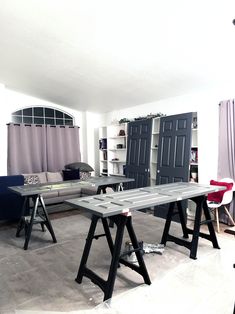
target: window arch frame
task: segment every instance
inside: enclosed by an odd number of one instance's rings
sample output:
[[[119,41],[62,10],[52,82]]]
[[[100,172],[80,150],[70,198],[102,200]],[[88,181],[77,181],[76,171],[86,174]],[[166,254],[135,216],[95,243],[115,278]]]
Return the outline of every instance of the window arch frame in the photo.
[[[18,110],[14,112],[12,112],[11,117],[13,123],[35,124],[42,125],[53,125],[74,126],[74,117],[70,114],[60,109],[52,107],[38,106],[35,106],[31,107],[25,107]]]

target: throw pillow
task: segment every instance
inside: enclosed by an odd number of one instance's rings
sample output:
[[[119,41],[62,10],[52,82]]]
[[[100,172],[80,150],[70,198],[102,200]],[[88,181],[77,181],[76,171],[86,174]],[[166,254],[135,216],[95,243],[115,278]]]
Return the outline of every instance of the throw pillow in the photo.
[[[91,177],[91,173],[90,172],[80,171],[80,178],[81,180],[85,180]]]
[[[233,186],[233,183],[224,182],[220,181],[211,180],[209,185],[222,186],[226,187],[226,190],[219,191],[217,192],[209,193],[207,197],[207,200],[211,202],[221,203],[223,196],[226,191],[232,190]]]
[[[23,174],[24,177],[29,176],[38,176],[39,180],[38,184],[39,183],[47,183],[46,172],[39,172],[37,173],[31,173]]]
[[[80,178],[80,173],[79,169],[74,169],[70,170],[68,169],[66,170],[62,170],[63,174],[63,177],[64,181],[73,180],[81,179]]]
[[[94,170],[89,164],[82,162],[74,162],[76,163],[72,163],[65,165],[65,169],[79,169],[80,171],[89,172],[94,171]]]
[[[58,182],[63,181],[63,178],[61,173],[59,172],[48,172],[46,173],[48,182]]]
[[[39,184],[40,182],[38,175],[25,175],[24,178],[24,184],[28,185],[29,184]]]

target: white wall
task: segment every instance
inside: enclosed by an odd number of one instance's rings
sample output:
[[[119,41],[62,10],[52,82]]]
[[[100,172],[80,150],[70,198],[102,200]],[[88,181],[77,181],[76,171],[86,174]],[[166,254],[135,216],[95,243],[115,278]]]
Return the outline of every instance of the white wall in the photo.
[[[86,139],[84,142],[84,151],[86,155],[84,157],[84,161],[85,161],[95,169],[94,175],[98,176],[100,172],[99,169],[99,127],[105,125],[105,116],[97,113],[87,112],[83,114],[84,118],[84,131],[86,135]]]
[[[202,183],[208,183],[211,178],[217,178],[218,142],[218,105],[221,100],[234,98],[234,95],[226,91],[216,91],[198,94],[186,95],[132,107],[122,110],[113,111],[106,114],[100,114],[89,112],[85,112],[74,110],[49,102],[33,97],[9,90],[0,84],[0,103],[2,111],[0,117],[1,150],[0,157],[0,175],[7,175],[7,129],[6,124],[11,122],[11,113],[22,108],[36,106],[46,106],[60,109],[75,117],[75,124],[80,126],[80,136],[82,161],[87,162],[95,169],[95,174],[98,175],[99,171],[98,152],[98,127],[111,124],[113,120],[117,121],[123,118],[127,118],[131,119],[141,116],[146,116],[147,114],[161,112],[168,115],[194,111],[198,113],[198,128],[199,160],[199,181]]]
[[[84,129],[83,112],[69,109],[65,107],[46,101],[33,97],[26,95],[4,88],[4,86],[0,84],[0,106],[1,110],[0,121],[1,148],[0,157],[0,175],[7,175],[7,128],[6,124],[11,122],[11,116],[12,112],[19,110],[26,107],[41,106],[51,107],[59,109],[71,115],[75,118],[75,125],[80,126],[80,138],[81,146],[82,160],[84,160],[84,156],[86,156],[86,151],[83,150],[86,148],[84,136],[83,131]]]
[[[111,112],[106,115],[106,123],[109,124],[122,118],[132,119],[136,117],[143,116],[152,113],[154,114],[160,112],[169,115],[188,112],[197,112],[198,116],[198,138],[199,178],[199,183],[208,183],[211,178],[217,179],[218,148],[218,105],[221,100],[232,98],[231,94],[225,91],[212,91],[214,92],[186,95],[141,105],[123,110],[119,110]]]

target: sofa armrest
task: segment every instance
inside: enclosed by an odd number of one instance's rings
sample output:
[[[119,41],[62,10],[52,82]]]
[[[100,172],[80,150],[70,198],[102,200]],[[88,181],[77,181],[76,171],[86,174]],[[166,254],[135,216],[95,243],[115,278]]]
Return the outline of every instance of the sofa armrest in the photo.
[[[0,219],[3,220],[15,220],[20,218],[23,204],[24,198],[19,195],[8,189],[8,187],[13,186],[24,185],[24,176],[22,175],[12,175],[10,176],[0,176]]]

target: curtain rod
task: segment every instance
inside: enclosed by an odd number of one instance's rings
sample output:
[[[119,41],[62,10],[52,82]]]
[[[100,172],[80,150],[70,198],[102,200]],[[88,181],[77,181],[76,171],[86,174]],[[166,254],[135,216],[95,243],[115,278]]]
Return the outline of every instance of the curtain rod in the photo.
[[[56,125],[40,124],[34,124],[18,123],[8,123],[5,125],[11,125],[20,126],[22,124],[26,126],[30,126],[35,125],[36,127],[40,127],[44,126],[49,127],[58,127],[63,128],[67,127],[72,128],[80,128],[79,126],[75,126],[61,125]]]

